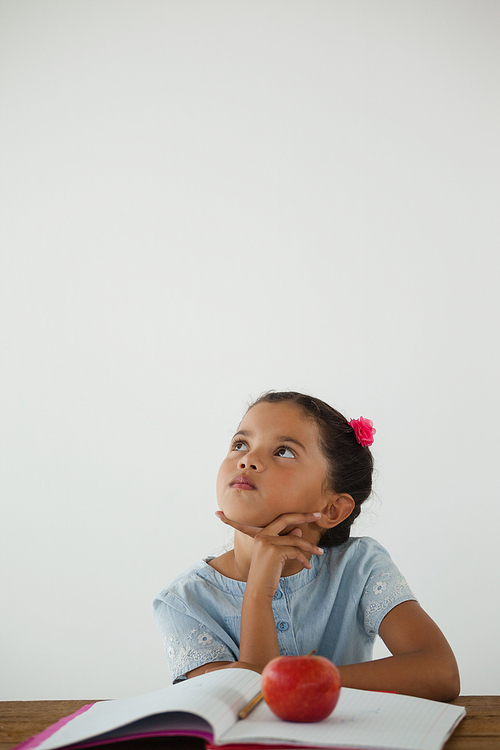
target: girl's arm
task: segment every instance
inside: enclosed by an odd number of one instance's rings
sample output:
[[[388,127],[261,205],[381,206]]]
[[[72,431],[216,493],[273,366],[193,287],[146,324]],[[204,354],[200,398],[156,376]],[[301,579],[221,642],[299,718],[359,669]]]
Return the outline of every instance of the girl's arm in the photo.
[[[221,516],[222,520],[248,536],[253,537],[253,551],[242,605],[239,658],[237,662],[214,662],[190,671],[187,676],[191,677],[213,670],[230,667],[242,667],[261,672],[270,660],[280,655],[272,604],[285,563],[290,560],[297,560],[303,567],[312,568],[309,559],[311,554],[321,555],[324,551],[312,543],[302,538],[302,531],[296,525],[316,521],[320,513],[293,513],[280,516],[263,529],[236,524]],[[278,535],[289,526],[294,526],[288,534],[282,536]]]
[[[460,681],[457,664],[452,650],[440,629],[419,605],[416,601],[408,601],[394,607],[384,618],[378,632],[393,655],[386,658],[358,664],[339,666],[343,686],[362,689],[398,692],[414,696],[444,701],[454,700],[460,693]]]
[[[252,557],[242,607],[239,660],[250,665],[260,673],[270,660],[280,655],[275,621],[272,606],[273,597],[276,592],[284,566],[289,561],[297,561],[299,567],[312,568],[309,558],[312,554],[322,555],[324,550],[302,537],[302,530],[296,525],[310,523],[318,519],[320,513],[296,514],[283,514],[266,527],[254,535]],[[294,526],[287,535],[280,536],[280,532],[290,526]],[[248,534],[248,529],[243,527],[239,530]]]

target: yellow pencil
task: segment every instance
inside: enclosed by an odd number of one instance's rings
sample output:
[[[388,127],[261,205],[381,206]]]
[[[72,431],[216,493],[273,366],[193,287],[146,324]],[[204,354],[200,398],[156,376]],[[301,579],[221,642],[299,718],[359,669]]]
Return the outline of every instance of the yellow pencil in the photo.
[[[238,717],[240,719],[245,719],[263,699],[263,695],[261,691],[239,712]]]

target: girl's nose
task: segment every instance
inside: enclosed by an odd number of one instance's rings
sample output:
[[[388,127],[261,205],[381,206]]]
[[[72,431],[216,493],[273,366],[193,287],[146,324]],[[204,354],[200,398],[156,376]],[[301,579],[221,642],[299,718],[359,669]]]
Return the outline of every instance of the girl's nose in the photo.
[[[262,462],[256,454],[252,452],[247,453],[243,454],[238,462],[238,469],[246,469],[251,468],[256,471],[261,471],[263,467]]]

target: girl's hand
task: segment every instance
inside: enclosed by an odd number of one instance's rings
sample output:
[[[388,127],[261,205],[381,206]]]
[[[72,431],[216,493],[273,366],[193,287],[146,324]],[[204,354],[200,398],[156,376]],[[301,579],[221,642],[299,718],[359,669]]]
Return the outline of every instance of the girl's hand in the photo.
[[[247,582],[247,591],[253,590],[268,598],[272,599],[277,589],[285,564],[289,561],[297,561],[301,566],[309,569],[312,567],[309,558],[312,554],[323,555],[323,550],[310,541],[302,538],[302,532],[300,525],[313,522],[321,517],[321,513],[293,513],[281,515],[264,528],[249,526],[237,523],[227,518],[221,510],[216,514],[225,523],[254,540],[252,556]],[[280,534],[288,527],[292,527],[285,535]]]

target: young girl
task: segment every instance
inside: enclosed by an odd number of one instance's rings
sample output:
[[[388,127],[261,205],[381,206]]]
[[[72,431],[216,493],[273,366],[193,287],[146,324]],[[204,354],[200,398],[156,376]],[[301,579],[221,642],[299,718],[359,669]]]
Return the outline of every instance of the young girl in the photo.
[[[452,700],[459,694],[459,677],[455,658],[441,630],[422,609],[385,549],[370,537],[350,537],[350,527],[371,492],[373,461],[369,446],[373,441],[373,423],[363,418],[348,422],[341,414],[319,399],[293,392],[269,392],[260,398],[249,408],[233,438],[217,478],[218,517],[235,530],[234,549],[218,557],[200,561],[164,588],[153,602],[155,621],[163,637],[173,682],[220,668],[241,667],[260,672],[277,655],[317,653],[332,660],[340,670],[343,685],[363,689],[398,692],[440,700]],[[393,656],[371,662],[374,639],[379,634]]]

